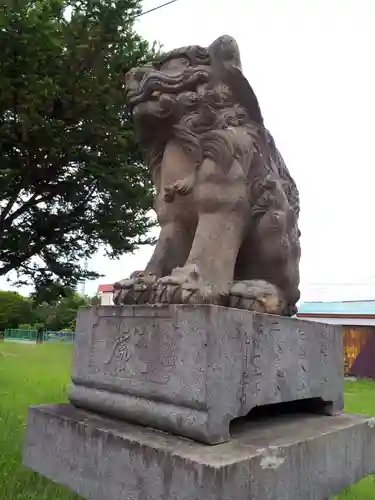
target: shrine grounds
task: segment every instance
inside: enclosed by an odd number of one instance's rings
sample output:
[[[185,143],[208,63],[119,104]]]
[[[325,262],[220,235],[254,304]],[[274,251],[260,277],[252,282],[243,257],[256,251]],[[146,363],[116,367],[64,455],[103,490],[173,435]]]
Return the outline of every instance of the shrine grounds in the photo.
[[[27,411],[29,405],[35,404],[61,402],[66,400],[66,388],[69,381],[72,352],[72,346],[63,344],[45,344],[0,342],[0,499],[5,500],[80,500],[78,496],[23,467],[21,461]],[[375,382],[367,381],[346,382],[345,393],[346,411],[375,416]],[[375,500],[375,477],[368,477],[340,494],[335,500]]]

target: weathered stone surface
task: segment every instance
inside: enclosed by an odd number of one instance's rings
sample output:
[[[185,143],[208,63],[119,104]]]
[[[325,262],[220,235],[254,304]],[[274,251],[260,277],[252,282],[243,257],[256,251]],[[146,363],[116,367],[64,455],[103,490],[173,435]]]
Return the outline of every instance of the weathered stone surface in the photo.
[[[315,416],[288,417],[259,422],[253,429],[237,429],[232,442],[214,446],[204,445],[157,431],[101,417],[68,405],[34,407],[30,409],[24,453],[24,464],[56,482],[68,486],[88,500],[307,500],[326,500],[350,484],[375,471],[375,419],[345,414],[333,417]]]
[[[127,72],[128,107],[138,131],[156,193],[154,206],[161,229],[152,257],[143,271],[138,271],[115,284],[114,300],[116,304],[166,303],[214,304],[289,316],[295,313],[300,294],[299,290],[300,232],[298,228],[299,207],[299,192],[271,134],[266,128],[256,95],[242,71],[239,47],[231,36],[221,36],[208,47],[193,45],[173,50],[158,60]]]
[[[160,306],[97,307],[81,310],[78,315],[75,359],[73,364],[72,385],[69,394],[70,401],[77,406],[205,442],[213,444],[230,440],[229,425],[232,419],[244,416],[256,406],[315,398],[328,403],[320,409],[325,413],[334,414],[343,410],[343,372],[341,331],[339,327],[215,306],[186,306],[182,305]]]

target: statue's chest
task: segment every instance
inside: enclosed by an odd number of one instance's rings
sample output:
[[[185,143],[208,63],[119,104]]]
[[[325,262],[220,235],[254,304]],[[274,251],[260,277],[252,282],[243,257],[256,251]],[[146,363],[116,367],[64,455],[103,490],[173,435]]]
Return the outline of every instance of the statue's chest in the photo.
[[[169,142],[166,146],[163,156],[160,171],[160,184],[162,189],[166,186],[170,185],[177,181],[185,178],[195,172],[196,166],[194,162],[176,142]]]

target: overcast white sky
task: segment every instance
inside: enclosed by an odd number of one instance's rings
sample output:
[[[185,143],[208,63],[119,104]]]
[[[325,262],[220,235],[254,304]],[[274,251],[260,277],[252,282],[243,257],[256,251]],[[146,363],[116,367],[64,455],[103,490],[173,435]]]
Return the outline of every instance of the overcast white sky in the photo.
[[[375,298],[375,261],[374,257],[375,173],[374,147],[375,85],[374,52],[375,44],[375,0],[216,0],[178,0],[176,3],[144,16],[137,21],[137,31],[149,41],[158,40],[167,49],[190,44],[207,45],[222,34],[234,35],[240,46],[244,72],[257,94],[265,120],[300,190],[301,204],[302,258],[301,262],[302,300],[331,300],[365,298]],[[86,293],[95,293],[99,283],[110,283],[144,267],[151,253],[151,248],[143,248],[132,255],[126,255],[113,263],[99,255],[90,264],[106,277],[86,284]],[[167,0],[144,0],[145,11]]]

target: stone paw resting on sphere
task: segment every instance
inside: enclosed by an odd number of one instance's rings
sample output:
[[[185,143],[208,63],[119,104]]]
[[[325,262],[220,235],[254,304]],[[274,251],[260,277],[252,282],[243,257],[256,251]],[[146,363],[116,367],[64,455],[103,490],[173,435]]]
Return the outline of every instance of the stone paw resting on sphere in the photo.
[[[237,282],[230,287],[229,296],[229,306],[234,308],[245,309],[263,313],[282,315],[285,309],[285,302],[281,291],[274,285],[262,280],[251,280],[247,281]]]
[[[134,271],[129,278],[118,281],[114,285],[113,301],[115,305],[136,304],[144,304],[149,302],[151,297],[152,287],[156,280],[156,276],[152,274],[141,271]]]
[[[114,299],[115,304],[171,303],[192,304],[215,304],[288,316],[294,315],[300,294],[299,289],[300,234],[298,227],[299,209],[299,193],[270,133],[266,128],[257,97],[242,71],[240,52],[234,39],[229,36],[221,36],[208,47],[193,45],[173,50],[152,63],[130,70],[126,76],[128,106],[145,152],[145,161],[149,167],[156,193],[154,205],[161,231],[152,256],[146,268],[153,270],[153,274],[139,273],[115,285]]]

